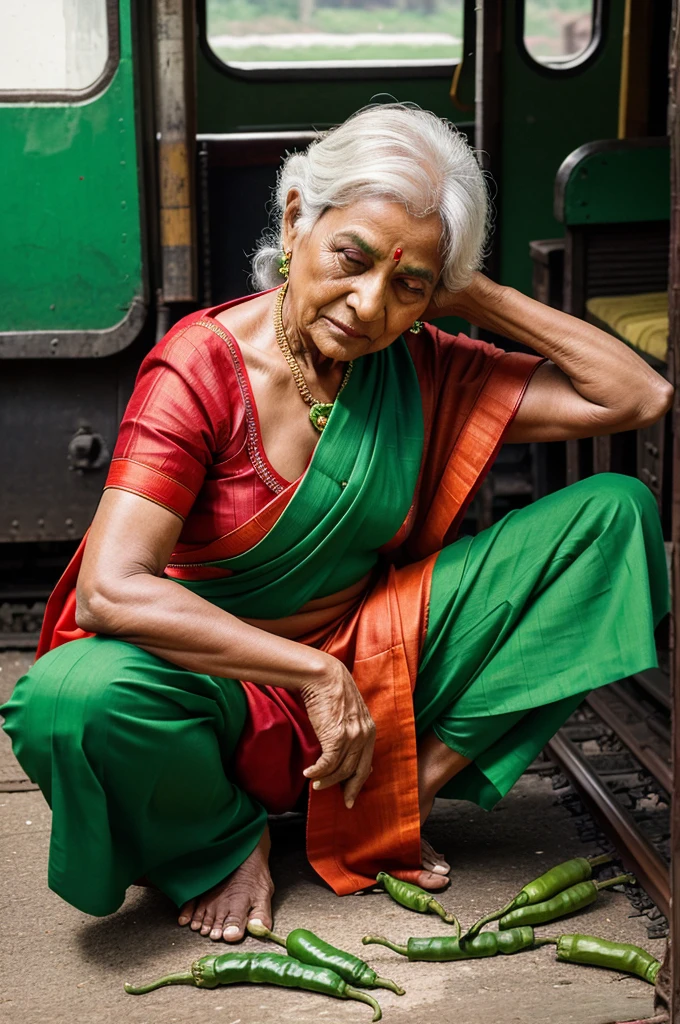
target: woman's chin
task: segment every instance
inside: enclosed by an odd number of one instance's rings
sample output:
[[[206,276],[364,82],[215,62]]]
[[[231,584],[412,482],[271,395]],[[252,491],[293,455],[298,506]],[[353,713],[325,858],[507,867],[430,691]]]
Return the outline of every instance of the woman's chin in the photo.
[[[381,339],[377,342],[365,336],[351,337],[333,323],[324,319],[320,324],[320,328],[312,334],[313,340],[319,351],[324,357],[338,361],[346,362],[360,357],[385,346]]]
[[[323,357],[336,361],[346,362],[359,357],[369,350],[371,342],[366,338],[351,338],[340,329],[329,323],[323,322],[322,328],[312,334],[312,338],[318,350]]]

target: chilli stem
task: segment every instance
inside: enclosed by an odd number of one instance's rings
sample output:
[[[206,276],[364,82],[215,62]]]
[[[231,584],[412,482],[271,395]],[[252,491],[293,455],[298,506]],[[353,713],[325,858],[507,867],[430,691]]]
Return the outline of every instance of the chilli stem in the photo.
[[[459,940],[461,945],[469,939],[473,939],[481,930],[485,925],[496,921],[514,909],[516,897],[515,897],[502,909],[488,914],[481,918],[471,926]]]
[[[457,917],[453,914],[446,911],[444,907],[436,899],[432,898],[429,903],[430,909],[437,913],[447,924],[456,924],[458,931],[458,938],[460,938],[460,924]]]
[[[134,986],[128,983],[123,984],[125,991],[129,994],[144,994],[166,985],[183,984],[195,984],[195,980],[192,972],[186,972],[167,975],[145,985],[138,986]]]
[[[374,986],[384,988],[392,991],[398,995],[405,995],[405,990],[392,980],[376,976],[375,980],[373,983]]]
[[[604,854],[593,858],[588,858],[590,865],[594,867],[609,863],[611,863],[614,859],[613,855],[609,854]]]
[[[595,882],[595,887],[599,890],[605,889],[616,885],[629,883],[630,884],[635,884],[636,880],[635,876],[631,874],[624,874],[599,882]]]
[[[249,921],[247,924],[247,931],[252,935],[259,938],[266,938],[286,948],[286,940],[282,937],[273,932],[265,926],[261,924],[257,924]]]
[[[532,946],[534,947],[538,947],[550,944],[557,944],[559,938],[555,937],[535,937]]]
[[[374,1012],[372,1020],[374,1022],[380,1021],[382,1017],[382,1013],[380,1005],[375,999],[366,993],[356,989],[351,986],[347,985],[345,991],[346,997],[360,1001],[365,1003],[373,1008]]]
[[[402,955],[407,956],[408,952],[406,946],[393,943],[385,937],[381,936],[365,935],[362,939],[362,944],[380,944]]]

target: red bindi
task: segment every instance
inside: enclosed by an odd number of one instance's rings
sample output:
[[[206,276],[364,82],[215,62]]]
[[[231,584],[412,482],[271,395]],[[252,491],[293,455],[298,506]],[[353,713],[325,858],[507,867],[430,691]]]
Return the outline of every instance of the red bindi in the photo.
[[[394,253],[394,254],[393,258],[395,262],[399,262],[403,254],[403,249],[401,248],[397,248]]]

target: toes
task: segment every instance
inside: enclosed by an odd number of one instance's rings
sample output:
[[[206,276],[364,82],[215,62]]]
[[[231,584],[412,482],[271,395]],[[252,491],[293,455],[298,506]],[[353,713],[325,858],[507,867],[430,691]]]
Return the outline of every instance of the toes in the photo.
[[[200,929],[201,936],[207,936],[213,927],[215,918],[215,913],[213,907],[208,906],[204,915],[203,922]]]
[[[423,867],[430,872],[446,876],[451,869],[450,865],[446,860],[443,854],[436,852],[428,841],[422,838],[421,849],[423,860]]]
[[[444,876],[440,874],[425,870],[420,873],[418,883],[421,887],[430,890],[437,890],[445,888],[449,881],[448,876]]]
[[[242,921],[238,921],[232,917],[225,920],[222,936],[225,942],[236,942],[243,938],[245,930],[244,924]]]
[[[193,931],[198,931],[202,926],[207,908],[206,904],[203,900],[199,900],[196,905],[193,912],[190,927]]]
[[[196,903],[195,898],[186,902],[180,909],[180,913],[178,919],[178,923],[182,926],[187,925],[191,919],[193,915]]]
[[[244,937],[247,916],[252,902],[242,895],[232,894],[230,899],[228,893],[225,894],[226,899],[222,901],[222,913],[216,913],[214,926],[210,934],[211,939],[217,940],[222,939],[227,942],[238,942]]]
[[[258,923],[269,929],[273,928],[273,920],[271,908],[271,898],[261,898],[253,904],[252,909],[248,915],[248,922]]]
[[[423,867],[426,871],[443,876],[448,874],[450,870],[450,866],[445,863],[429,861],[423,857]]]
[[[214,941],[222,941],[227,915],[229,910],[229,904],[227,900],[222,899],[217,901],[213,911],[213,916],[209,933],[210,939]]]

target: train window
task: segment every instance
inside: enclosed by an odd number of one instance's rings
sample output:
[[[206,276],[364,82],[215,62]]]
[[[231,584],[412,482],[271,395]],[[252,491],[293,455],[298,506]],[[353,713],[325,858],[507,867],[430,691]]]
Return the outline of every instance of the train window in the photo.
[[[463,20],[463,0],[206,0],[206,35],[212,51],[225,65],[246,70],[267,68],[318,67],[426,65],[458,62],[461,55]]]
[[[111,0],[21,0],[21,3],[4,3],[0,17],[0,90],[21,94],[60,95],[85,92],[102,78],[109,62]],[[117,15],[117,2],[114,6]]]
[[[537,62],[557,68],[562,64],[571,64],[585,53],[593,40],[595,19],[595,0],[525,0],[524,21],[524,45],[530,56]]]

